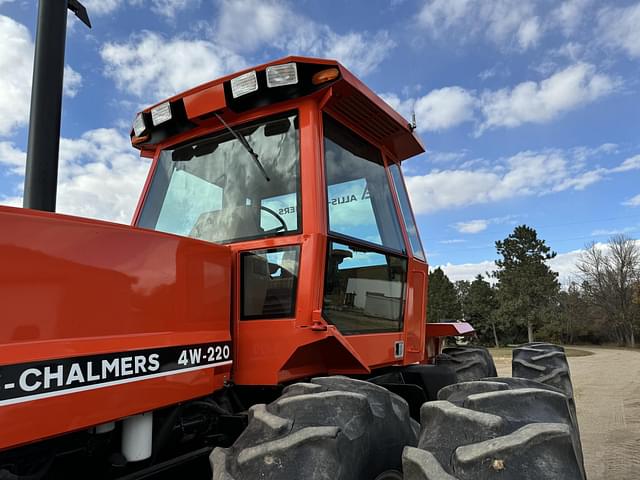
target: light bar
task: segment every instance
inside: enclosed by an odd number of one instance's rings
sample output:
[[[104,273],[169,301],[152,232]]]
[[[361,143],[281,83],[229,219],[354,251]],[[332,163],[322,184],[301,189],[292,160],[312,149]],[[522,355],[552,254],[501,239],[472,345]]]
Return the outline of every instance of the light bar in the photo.
[[[146,129],[146,127],[142,113],[138,113],[135,119],[133,124],[133,128],[135,135],[135,136],[139,137],[143,135]]]
[[[234,78],[230,81],[232,93],[233,98],[237,98],[241,96],[258,90],[257,76],[255,71],[251,71],[249,72]]]
[[[266,67],[266,72],[267,86],[270,88],[298,83],[297,68],[296,63],[288,63]]]
[[[151,109],[152,122],[154,126],[159,125],[169,120],[171,120],[172,116],[170,104],[169,102],[165,102]]]

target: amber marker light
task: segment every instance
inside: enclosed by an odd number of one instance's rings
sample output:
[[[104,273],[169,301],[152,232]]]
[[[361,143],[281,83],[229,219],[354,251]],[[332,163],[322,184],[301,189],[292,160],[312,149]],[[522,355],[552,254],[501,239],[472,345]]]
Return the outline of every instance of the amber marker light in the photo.
[[[330,68],[318,72],[313,75],[312,80],[312,85],[318,85],[336,79],[339,75],[339,70],[336,68]]]

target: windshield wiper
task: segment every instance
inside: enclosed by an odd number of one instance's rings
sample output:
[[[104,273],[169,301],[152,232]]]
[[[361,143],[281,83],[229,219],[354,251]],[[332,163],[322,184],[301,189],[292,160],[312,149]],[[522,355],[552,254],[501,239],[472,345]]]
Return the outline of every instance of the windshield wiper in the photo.
[[[226,129],[238,140],[253,159],[261,171],[267,181],[271,181],[267,173],[259,159],[258,156],[251,147],[245,138],[240,134],[239,134],[230,127],[218,113],[214,112],[215,117],[219,120]]]

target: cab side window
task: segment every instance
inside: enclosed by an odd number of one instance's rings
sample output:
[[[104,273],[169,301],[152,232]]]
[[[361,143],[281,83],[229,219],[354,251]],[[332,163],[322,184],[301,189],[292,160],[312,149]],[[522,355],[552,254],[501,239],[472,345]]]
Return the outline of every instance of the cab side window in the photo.
[[[329,230],[334,233],[392,249],[403,253],[404,247],[400,228],[392,198],[389,183],[379,151],[359,137],[327,116],[324,119],[325,139],[324,143],[328,206]]]
[[[343,334],[355,334],[402,331],[403,317],[406,292],[407,260],[404,243],[387,173],[379,150],[325,114],[324,121],[324,142],[329,230],[324,291],[323,314],[326,320],[337,326]]]

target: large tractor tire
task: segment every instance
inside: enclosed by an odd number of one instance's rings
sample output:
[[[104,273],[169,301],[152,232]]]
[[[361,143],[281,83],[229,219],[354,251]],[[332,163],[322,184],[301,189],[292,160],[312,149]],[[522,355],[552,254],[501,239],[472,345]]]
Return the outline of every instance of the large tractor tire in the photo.
[[[512,376],[534,380],[558,388],[564,392],[569,398],[573,399],[573,390],[570,375],[569,367],[563,347],[546,343],[532,343],[513,349],[512,366]]]
[[[487,377],[493,377],[497,376],[495,364],[491,355],[486,348],[477,346],[458,346],[444,348],[442,354],[436,357],[436,364],[442,365],[446,365],[454,371],[458,382],[472,381]]]
[[[569,366],[563,346],[540,342],[535,342],[513,349],[512,358],[512,376],[532,380],[554,387],[562,392],[567,396],[571,410],[576,418],[575,402]]]
[[[379,386],[368,382],[342,377],[313,378],[309,383],[298,383],[285,388],[281,397],[269,405],[259,404],[249,409],[249,425],[230,448],[215,448],[210,457],[214,480],[324,479],[329,480],[401,480],[401,458],[404,445],[417,445],[418,423],[410,418],[408,404],[400,397]]]
[[[421,431],[417,448],[407,446],[403,453],[404,480],[482,480],[489,479],[512,480],[585,480],[579,437],[573,425],[572,414],[564,395],[551,387],[529,388],[529,381],[502,381],[501,377],[487,380],[460,383],[443,388],[439,393],[439,400],[423,404],[421,411]]]

